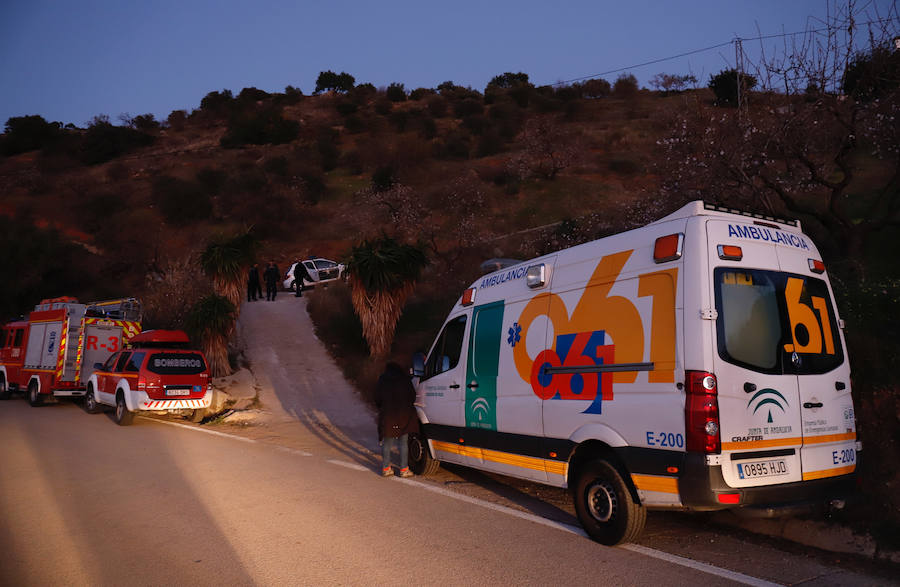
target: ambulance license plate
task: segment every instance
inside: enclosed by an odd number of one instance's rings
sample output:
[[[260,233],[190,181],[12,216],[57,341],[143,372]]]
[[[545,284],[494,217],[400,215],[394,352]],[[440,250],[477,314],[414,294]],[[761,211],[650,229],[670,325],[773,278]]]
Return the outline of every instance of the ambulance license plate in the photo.
[[[191,392],[190,388],[167,388],[165,392],[167,396],[188,396]]]
[[[740,479],[746,479],[786,475],[789,473],[788,468],[784,459],[776,459],[772,460],[755,461],[737,464],[737,471]]]

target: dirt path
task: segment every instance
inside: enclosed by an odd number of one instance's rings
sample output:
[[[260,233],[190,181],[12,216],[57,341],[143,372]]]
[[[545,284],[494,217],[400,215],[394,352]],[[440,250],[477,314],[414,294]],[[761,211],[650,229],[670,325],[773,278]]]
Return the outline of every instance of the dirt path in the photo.
[[[313,331],[313,324],[307,312],[307,298],[297,298],[292,294],[280,293],[274,302],[258,301],[243,304],[238,325],[238,334],[258,386],[262,412],[256,421],[271,436],[289,436],[299,448],[324,443],[359,462],[371,463],[378,452],[374,413],[360,398],[353,386],[346,380]]]

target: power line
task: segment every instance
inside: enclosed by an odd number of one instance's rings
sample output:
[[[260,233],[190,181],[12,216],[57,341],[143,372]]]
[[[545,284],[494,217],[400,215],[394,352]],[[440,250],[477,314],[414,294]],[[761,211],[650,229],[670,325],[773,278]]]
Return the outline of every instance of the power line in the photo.
[[[675,55],[656,59],[633,65],[614,69],[594,74],[557,82],[548,85],[552,87],[565,85],[581,81],[639,68],[680,58],[720,48],[736,42],[764,40],[775,38],[781,38],[806,34],[816,34],[843,28],[833,26],[824,28],[785,33],[772,34],[748,38],[736,37],[729,41],[703,48],[689,51]],[[855,25],[860,26],[896,21],[900,20],[896,17],[870,20]]]

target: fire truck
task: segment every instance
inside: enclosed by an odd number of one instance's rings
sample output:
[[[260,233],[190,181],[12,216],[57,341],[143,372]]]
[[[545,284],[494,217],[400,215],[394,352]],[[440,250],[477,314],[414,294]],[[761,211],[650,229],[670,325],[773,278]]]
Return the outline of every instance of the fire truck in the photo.
[[[91,365],[105,361],[111,354],[122,349],[130,339],[141,332],[141,303],[132,297],[81,304],[76,298],[66,296],[42,300],[26,318],[6,323],[0,334],[0,399],[8,399],[12,392],[23,392],[31,405],[36,406],[51,398],[84,396]]]

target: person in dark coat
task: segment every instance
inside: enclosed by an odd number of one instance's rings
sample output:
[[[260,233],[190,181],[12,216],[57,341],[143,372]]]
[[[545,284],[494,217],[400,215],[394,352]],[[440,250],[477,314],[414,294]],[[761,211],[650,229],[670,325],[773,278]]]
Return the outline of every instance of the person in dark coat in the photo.
[[[295,292],[295,297],[302,297],[303,280],[312,281],[306,267],[302,261],[298,261],[294,268]]]
[[[267,301],[274,301],[277,294],[277,284],[280,274],[277,267],[273,261],[270,261],[264,273],[264,278],[266,285],[266,297]]]
[[[253,264],[248,273],[247,292],[247,301],[256,301],[257,299],[262,297],[261,293],[260,276],[258,264]]]
[[[419,426],[417,415],[414,405],[416,394],[409,376],[399,364],[391,362],[386,365],[384,373],[380,376],[375,389],[375,404],[378,410],[378,427],[379,439],[382,443],[382,453],[383,461],[382,476],[391,476],[393,472],[391,465],[391,454],[393,446],[399,443],[400,463],[399,476],[408,477],[413,475],[408,466],[408,434],[418,432]]]

